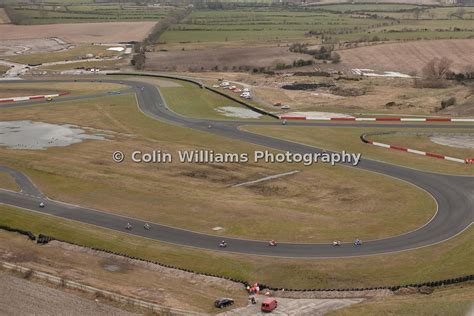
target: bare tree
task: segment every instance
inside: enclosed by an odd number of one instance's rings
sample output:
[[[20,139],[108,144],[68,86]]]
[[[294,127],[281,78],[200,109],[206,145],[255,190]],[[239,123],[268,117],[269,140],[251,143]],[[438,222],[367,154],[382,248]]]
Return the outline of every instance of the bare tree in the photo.
[[[446,57],[440,58],[434,58],[427,63],[422,69],[422,74],[421,78],[415,77],[414,82],[414,86],[420,88],[442,88],[446,87],[447,83],[446,79],[451,70],[452,61]]]
[[[431,60],[423,67],[422,72],[423,78],[429,80],[442,80],[446,78],[446,75],[450,72],[452,61],[446,57],[440,58],[442,59],[435,58]]]

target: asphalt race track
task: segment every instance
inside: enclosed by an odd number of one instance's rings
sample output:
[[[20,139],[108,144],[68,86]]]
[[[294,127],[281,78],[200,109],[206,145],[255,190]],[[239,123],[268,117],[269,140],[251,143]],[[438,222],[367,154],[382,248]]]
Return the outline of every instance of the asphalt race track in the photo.
[[[281,257],[317,258],[363,256],[402,251],[430,245],[444,241],[459,234],[472,224],[474,217],[474,177],[452,176],[425,172],[376,161],[363,159],[357,167],[348,166],[395,177],[413,184],[429,192],[437,200],[438,210],[435,216],[423,226],[413,231],[400,235],[378,240],[366,241],[359,247],[354,247],[351,240],[335,248],[330,244],[278,243],[278,247],[268,247],[268,241],[259,241],[229,238],[225,238],[228,248],[219,248],[218,244],[224,237],[203,234],[153,223],[150,230],[143,229],[144,220],[130,218],[102,211],[85,208],[47,199],[35,185],[23,173],[1,166],[0,171],[10,173],[23,190],[19,193],[0,189],[0,203],[35,211],[161,241],[175,244],[218,251]],[[121,83],[129,86],[130,90],[136,93],[140,110],[146,115],[164,122],[207,132],[275,149],[299,153],[308,153],[321,152],[322,149],[246,132],[239,129],[240,125],[280,125],[282,122],[220,121],[184,117],[169,110],[158,89],[151,84],[124,80],[102,80],[102,82]],[[473,125],[415,124],[376,124],[377,127],[457,128],[473,128]],[[373,127],[375,123],[319,122],[297,122],[297,126],[329,126],[342,128],[346,126]],[[29,106],[46,103],[42,100],[19,102],[2,105],[2,108]],[[91,98],[106,94],[61,98],[60,101]],[[130,231],[125,230],[125,225],[129,221],[134,228]],[[42,200],[46,203],[45,209],[37,207]],[[15,83],[28,83],[32,81],[15,81]]]

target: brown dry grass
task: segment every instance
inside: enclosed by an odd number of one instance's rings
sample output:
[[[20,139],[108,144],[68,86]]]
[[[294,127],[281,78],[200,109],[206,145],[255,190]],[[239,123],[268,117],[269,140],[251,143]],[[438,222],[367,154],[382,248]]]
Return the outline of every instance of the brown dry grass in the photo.
[[[447,57],[453,61],[452,69],[456,71],[461,71],[467,66],[474,64],[474,39],[460,39],[458,40],[445,40],[419,41],[400,43],[394,43],[370,46],[338,51],[342,59],[342,66],[348,69],[355,68],[368,68],[383,71],[398,71],[408,73],[415,71],[419,71],[427,62],[433,58]]]
[[[170,307],[201,312],[215,312],[213,301],[218,297],[231,297],[236,300],[237,306],[245,304],[246,296],[242,285],[221,279],[193,275],[193,274],[144,263],[116,256],[58,242],[53,242],[45,246],[39,246],[21,236],[0,231],[0,258],[9,262],[17,263],[25,267],[48,273],[67,279],[135,298],[141,299]]]
[[[85,101],[50,104],[38,107],[2,111],[2,117],[7,120],[28,119],[57,123],[70,123],[131,134],[136,137],[118,136],[106,142],[91,141],[65,148],[52,148],[45,151],[15,151],[0,149],[0,153],[5,153],[3,163],[24,170],[51,198],[106,210],[176,226],[211,233],[214,226],[224,227],[223,234],[249,238],[286,240],[327,241],[336,238],[352,240],[355,235],[365,239],[397,234],[419,227],[433,215],[434,203],[426,194],[406,184],[375,174],[339,167],[316,166],[304,168],[300,165],[260,164],[211,164],[193,165],[177,163],[152,165],[136,164],[127,161],[119,165],[112,162],[111,155],[116,149],[129,153],[138,149],[145,151],[155,149],[175,153],[179,149],[213,149],[222,152],[252,152],[260,147],[207,134],[163,124],[142,115],[137,109],[131,96],[122,95]],[[271,183],[281,194],[268,196],[269,189],[254,190],[245,187],[228,188],[234,184],[295,169],[302,168],[304,172],[289,178],[280,179]],[[406,198],[402,201],[398,198],[401,191]]]
[[[71,95],[81,95],[85,94],[98,93],[102,91],[115,90],[119,90],[125,87],[122,85],[110,83],[100,83],[96,82],[92,85],[89,83],[73,82],[60,83],[62,82],[48,83],[43,82],[27,84],[27,85],[19,83],[13,83],[5,84],[0,82],[0,98],[18,97],[49,94],[53,94],[65,91],[70,92]],[[60,100],[60,96],[59,98],[56,100]]]
[[[231,254],[177,246],[138,237],[124,233],[105,229],[0,205],[0,223],[38,233],[50,235],[63,240],[72,241],[90,247],[102,248],[189,269],[232,277],[250,282],[260,282],[274,287],[295,288],[343,288],[366,287],[416,283],[451,278],[472,273],[474,267],[472,242],[474,237],[473,226],[463,233],[443,243],[419,249],[391,254],[353,258],[323,259],[302,259],[272,258],[238,254]]]
[[[19,188],[14,179],[8,174],[0,172],[0,188],[15,191],[19,191]]]
[[[57,37],[71,43],[115,43],[123,41],[139,41],[145,37],[156,23],[154,22],[109,22],[105,23],[87,23],[65,24],[37,25],[22,25],[0,24],[0,40],[13,39],[28,39],[46,37]]]
[[[260,101],[260,105],[271,111],[278,112],[280,109],[270,105],[278,102],[292,106],[289,111],[317,111],[340,112],[351,114],[397,114],[420,115],[466,115],[467,111],[457,113],[456,109],[466,101],[472,93],[472,87],[450,83],[446,89],[413,88],[413,80],[409,79],[383,78],[365,78],[360,81],[347,81],[341,80],[337,81],[333,78],[319,77],[269,75],[254,75],[246,73],[218,73],[196,73],[191,76],[213,79],[222,78],[239,82],[250,85],[255,99]],[[365,91],[364,95],[353,97],[345,97],[332,94],[331,89],[318,89],[311,91],[297,91],[281,89],[281,85],[295,83],[293,82],[314,83],[320,83],[333,82],[344,89],[354,89]],[[458,105],[448,108],[449,111],[436,112],[442,101],[451,97],[455,97]],[[395,102],[396,106],[385,106],[390,102]]]

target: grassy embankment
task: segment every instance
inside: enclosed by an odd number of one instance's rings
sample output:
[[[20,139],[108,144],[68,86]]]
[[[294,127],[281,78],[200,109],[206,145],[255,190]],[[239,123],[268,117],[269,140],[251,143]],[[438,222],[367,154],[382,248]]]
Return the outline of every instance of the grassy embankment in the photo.
[[[474,229],[470,228],[464,233],[444,243],[420,249],[392,254],[356,258],[315,260],[271,258],[242,255],[226,254],[171,245],[140,238],[75,222],[60,219],[0,205],[0,223],[29,230],[37,234],[43,233],[91,247],[99,247],[188,269],[228,276],[252,282],[256,281],[276,287],[293,288],[328,288],[369,287],[385,285],[406,284],[431,280],[444,279],[472,273],[474,267],[472,242],[474,238]]]
[[[394,296],[380,301],[374,300],[368,301],[336,311],[329,313],[329,316],[346,316],[394,315],[414,315],[421,316],[444,315],[471,315],[474,307],[474,284],[472,282],[461,285],[452,286],[436,289],[434,293],[430,295],[421,294],[405,296]]]
[[[21,235],[0,230],[0,251],[2,255],[2,260],[18,264],[23,267],[52,274],[62,278],[120,294],[160,304],[169,307],[204,313],[215,313],[223,311],[214,307],[213,302],[218,297],[232,297],[236,302],[234,307],[246,306],[247,300],[247,295],[242,285],[213,278],[198,277],[194,275],[170,269],[132,262],[124,258],[118,258],[105,253],[98,253],[54,242],[44,246],[39,245],[27,239]],[[134,310],[140,314],[147,314],[147,310]],[[86,294],[77,291],[77,295]],[[5,272],[0,269],[0,275]],[[123,304],[116,304],[123,308]]]

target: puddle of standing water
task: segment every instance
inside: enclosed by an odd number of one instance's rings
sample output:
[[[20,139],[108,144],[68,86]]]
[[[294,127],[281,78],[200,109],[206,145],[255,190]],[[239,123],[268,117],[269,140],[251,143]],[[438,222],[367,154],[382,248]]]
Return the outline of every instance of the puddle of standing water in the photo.
[[[5,146],[12,149],[44,150],[50,147],[63,147],[82,142],[84,140],[105,140],[105,136],[87,134],[84,130],[74,125],[66,124],[61,125],[26,120],[22,121],[10,121],[0,122],[0,146]]]

